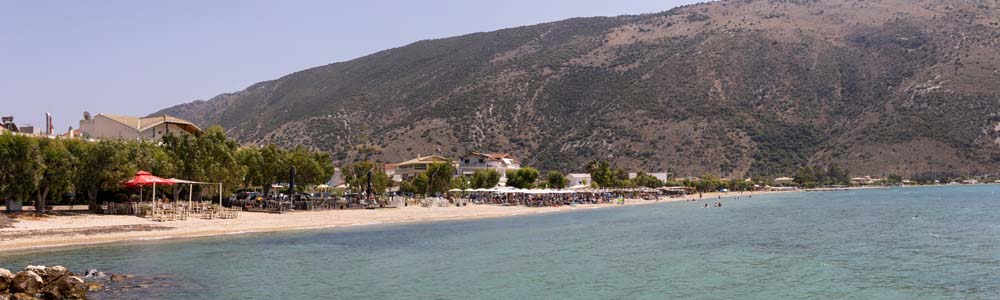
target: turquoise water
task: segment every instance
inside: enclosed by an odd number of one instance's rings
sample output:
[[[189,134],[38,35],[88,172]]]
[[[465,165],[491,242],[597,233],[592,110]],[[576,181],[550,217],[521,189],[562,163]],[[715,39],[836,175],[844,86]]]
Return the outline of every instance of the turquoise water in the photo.
[[[685,202],[589,210],[494,219],[321,230],[303,232],[247,235],[177,241],[119,244],[11,255],[0,258],[0,267],[20,268],[28,264],[66,265],[77,271],[90,268],[142,276],[157,276],[170,287],[137,290],[115,295],[97,295],[105,299],[1000,299],[1000,186],[907,188],[786,194],[724,200],[724,208],[701,208],[702,203]]]

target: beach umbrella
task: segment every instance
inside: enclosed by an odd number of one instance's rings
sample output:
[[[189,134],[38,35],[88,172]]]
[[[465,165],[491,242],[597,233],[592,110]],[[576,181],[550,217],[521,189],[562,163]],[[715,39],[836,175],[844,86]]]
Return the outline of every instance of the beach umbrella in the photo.
[[[155,176],[148,172],[140,170],[136,174],[134,178],[123,183],[124,186],[129,187],[140,187],[140,202],[141,200],[142,187],[147,185],[151,185],[153,189],[153,193],[152,197],[155,199],[156,184],[165,185],[174,185],[175,182]],[[154,211],[156,205],[154,203]]]
[[[127,187],[131,187],[160,184],[161,185],[172,185],[176,183],[172,181],[155,176],[148,172],[144,171],[138,171],[133,179],[127,181],[122,184]]]

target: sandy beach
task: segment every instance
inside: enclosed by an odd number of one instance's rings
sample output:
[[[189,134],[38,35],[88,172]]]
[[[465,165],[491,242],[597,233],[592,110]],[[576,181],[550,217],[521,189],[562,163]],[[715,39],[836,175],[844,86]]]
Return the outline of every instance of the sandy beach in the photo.
[[[595,209],[621,207],[610,204],[549,207],[500,206],[488,205],[473,205],[465,207],[408,207],[388,209],[364,210],[303,211],[278,214],[244,212],[236,219],[220,219],[208,220],[193,218],[181,221],[159,222],[132,216],[120,216],[85,214],[75,214],[34,218],[20,218],[9,228],[0,229],[0,251],[10,251],[131,241],[156,240],[296,230],[387,224],[504,217],[520,215],[552,213],[585,209]],[[658,201],[631,199],[626,201],[626,206],[685,201],[699,198],[697,194],[681,198],[662,198]],[[705,193],[703,202],[711,203],[719,198],[741,197],[745,200],[749,193]],[[775,192],[755,192],[755,196]]]

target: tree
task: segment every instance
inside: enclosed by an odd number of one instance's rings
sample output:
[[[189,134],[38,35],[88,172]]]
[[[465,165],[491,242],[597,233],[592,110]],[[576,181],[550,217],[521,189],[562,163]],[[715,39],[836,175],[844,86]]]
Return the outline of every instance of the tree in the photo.
[[[234,141],[227,139],[222,128],[218,126],[214,126],[195,136],[190,135],[178,136],[170,135],[163,137],[163,144],[170,156],[176,164],[177,175],[184,179],[206,182],[221,182],[225,190],[220,192],[232,191],[243,182],[246,168],[238,162],[235,154],[238,147]],[[199,194],[203,191],[199,189]]]
[[[462,176],[458,176],[451,179],[450,188],[452,189],[456,189],[465,190],[469,189],[471,185],[469,181],[466,177]]]
[[[325,164],[332,164],[332,161],[320,161],[321,158],[317,156],[312,152],[298,145],[296,148],[286,153],[286,162],[291,166],[295,167],[296,171],[296,183],[302,185],[317,185],[326,182],[329,178],[326,173],[326,169]]]
[[[829,165],[827,169],[827,177],[829,181],[828,184],[837,185],[850,185],[850,179],[848,170],[842,169],[838,164],[834,163]]]
[[[157,176],[167,178],[176,177],[176,170],[174,164],[175,159],[168,154],[164,147],[150,142],[141,141],[139,142],[132,142],[121,144],[125,153],[129,169],[137,171],[142,170],[149,171]]]
[[[235,151],[238,147],[234,140],[227,139],[222,128],[218,126],[212,126],[198,136],[199,150],[203,155],[199,156],[197,160],[204,167],[203,172],[203,177],[195,180],[210,182],[221,182],[224,190],[219,193],[232,193],[241,182],[245,172],[243,166],[239,165],[234,155]]]
[[[713,192],[717,191],[722,186],[722,182],[718,177],[711,174],[704,174],[698,181],[694,183],[694,184],[698,191],[703,192]]]
[[[235,154],[234,154],[238,162],[245,170],[242,182],[243,187],[252,187],[265,183],[264,164],[262,153],[260,148],[252,146],[238,148]]]
[[[540,174],[538,170],[530,167],[526,167],[515,170],[506,170],[507,183],[506,181],[507,186],[523,189],[530,189],[538,178]]]
[[[371,173],[372,188],[374,193],[384,193],[391,185],[391,180],[382,167],[377,165],[371,161],[359,161],[343,168],[343,173],[344,181],[349,185],[351,190],[357,193],[366,192],[368,181],[368,174]]]
[[[265,194],[269,194],[272,184],[281,181],[282,178],[287,178],[287,167],[285,151],[272,144],[267,145],[267,146],[260,148],[261,156],[260,164],[256,167],[260,169],[261,180]]]
[[[435,163],[429,165],[425,173],[428,180],[428,195],[433,194],[445,193],[449,188],[451,183],[451,179],[456,172],[455,167],[449,163]]]
[[[87,197],[89,209],[96,212],[99,208],[97,196],[100,190],[120,190],[120,183],[130,176],[134,175],[134,170],[130,170],[127,165],[122,143],[113,141],[101,141],[96,143],[77,141],[67,141],[67,148],[78,161],[75,179],[73,184],[78,192],[83,192]]]
[[[650,188],[658,188],[664,185],[663,181],[655,177],[644,172],[639,172],[636,176],[632,181],[635,185]]]
[[[899,184],[901,183],[903,179],[901,175],[895,174],[890,174],[886,177],[885,182],[886,184],[893,185]]]
[[[565,188],[570,181],[564,176],[564,174],[558,171],[549,171],[546,180],[548,185],[550,188],[561,189]]]
[[[806,187],[816,187],[821,183],[820,179],[817,175],[816,170],[812,167],[806,166],[800,168],[797,172],[795,178],[794,176],[794,181],[800,185]]]
[[[42,215],[46,213],[46,208],[50,193],[59,196],[64,192],[69,190],[73,181],[74,171],[76,168],[76,159],[63,144],[60,140],[42,139],[38,139],[38,147],[41,160],[40,176],[36,193],[36,213]]]
[[[491,188],[496,187],[499,183],[501,176],[496,170],[492,169],[479,169],[474,172],[472,176],[471,183],[471,187],[477,189],[487,189]]]
[[[43,174],[44,163],[35,138],[5,133],[0,136],[0,196],[16,200],[27,200],[36,189]]]
[[[402,183],[400,186],[400,190],[405,193],[415,194],[420,195],[427,193],[428,189],[428,183],[429,179],[426,173],[420,173],[410,180]]]
[[[586,168],[591,177],[592,182],[596,184],[601,187],[610,187],[614,186],[614,180],[612,172],[610,168],[610,163],[605,160],[595,160],[588,163]]]

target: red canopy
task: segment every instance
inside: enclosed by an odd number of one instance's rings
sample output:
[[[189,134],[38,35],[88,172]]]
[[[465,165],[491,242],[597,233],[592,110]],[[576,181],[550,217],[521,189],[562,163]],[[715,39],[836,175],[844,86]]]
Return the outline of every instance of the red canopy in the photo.
[[[175,182],[155,176],[148,172],[144,171],[140,171],[136,173],[135,178],[123,183],[126,187],[130,187],[150,185],[174,185]]]

